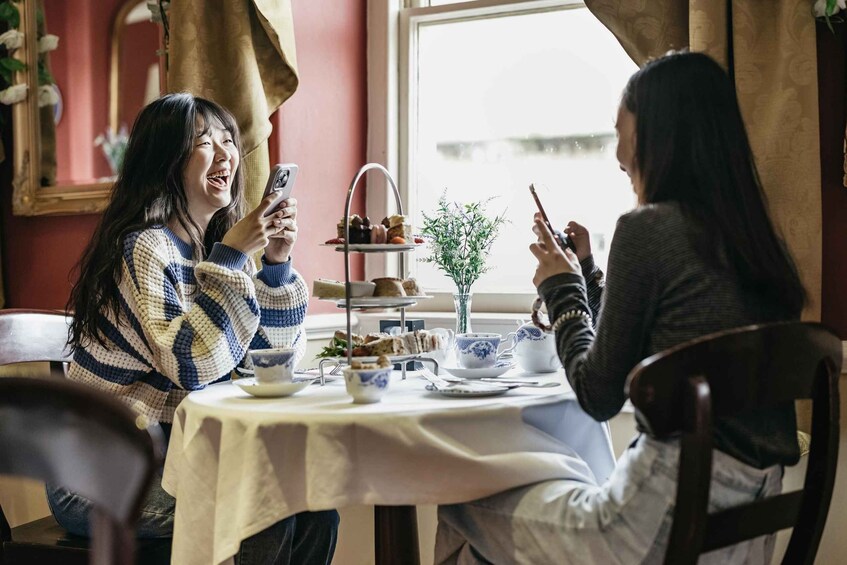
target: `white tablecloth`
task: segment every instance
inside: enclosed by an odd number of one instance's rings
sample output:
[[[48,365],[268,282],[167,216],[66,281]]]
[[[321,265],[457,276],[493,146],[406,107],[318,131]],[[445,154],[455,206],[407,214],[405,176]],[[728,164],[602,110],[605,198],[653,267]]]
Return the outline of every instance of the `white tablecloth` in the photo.
[[[291,398],[255,399],[228,382],[191,393],[177,408],[163,478],[163,487],[177,498],[172,562],[181,565],[223,563],[236,553],[241,541],[288,516],[306,510],[320,510],[355,505],[408,505],[456,503],[475,499],[521,485],[556,478],[581,478],[601,482],[612,472],[614,460],[607,426],[591,419],[581,410],[562,373],[537,379],[563,381],[561,388],[517,388],[503,396],[486,398],[447,398],[425,391],[426,381],[412,372],[404,382],[395,371],[387,394],[379,404],[353,405],[341,379],[309,387]],[[516,372],[503,377],[529,377]]]

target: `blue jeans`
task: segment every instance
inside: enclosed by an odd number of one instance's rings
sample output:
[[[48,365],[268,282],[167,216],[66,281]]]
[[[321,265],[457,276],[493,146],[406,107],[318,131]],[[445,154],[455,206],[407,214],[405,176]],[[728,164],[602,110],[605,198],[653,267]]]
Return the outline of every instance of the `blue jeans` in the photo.
[[[338,513],[334,510],[317,512],[303,512],[285,519],[243,541],[234,561],[236,565],[330,564],[335,550],[339,520]],[[160,481],[156,481],[152,486],[143,505],[136,532],[139,538],[171,538],[173,533],[175,499],[162,489]],[[89,500],[60,487],[47,486],[48,503],[57,522],[69,533],[89,538],[89,514],[93,504]]]
[[[679,455],[678,441],[659,441],[643,435],[622,455],[610,478],[601,485],[574,479],[553,480],[517,488],[473,502],[439,507],[435,563],[464,565],[485,563],[581,565],[596,564],[662,563],[669,534],[675,497]],[[719,451],[714,451],[709,510],[713,511],[779,493],[781,489],[782,466],[755,469]],[[776,536],[770,535],[704,554],[698,563],[721,565],[770,563]]]

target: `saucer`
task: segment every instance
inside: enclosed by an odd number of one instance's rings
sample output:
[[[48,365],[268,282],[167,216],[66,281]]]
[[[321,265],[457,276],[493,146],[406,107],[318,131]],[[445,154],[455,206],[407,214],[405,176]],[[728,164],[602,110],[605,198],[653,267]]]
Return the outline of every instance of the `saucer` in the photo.
[[[425,387],[428,391],[437,393],[443,396],[452,397],[483,397],[498,396],[504,394],[510,390],[510,388],[495,385],[487,386],[485,385],[481,386],[458,384],[444,388],[436,388],[434,385],[430,384]]]
[[[457,377],[468,379],[492,378],[497,377],[509,371],[514,367],[514,363],[500,363],[494,367],[482,368],[470,368],[448,367],[444,367],[444,370]]]
[[[302,390],[312,383],[314,379],[305,379],[288,382],[274,383],[257,383],[254,378],[244,378],[233,380],[232,383],[251,395],[257,397],[266,398],[283,397],[290,396]]]

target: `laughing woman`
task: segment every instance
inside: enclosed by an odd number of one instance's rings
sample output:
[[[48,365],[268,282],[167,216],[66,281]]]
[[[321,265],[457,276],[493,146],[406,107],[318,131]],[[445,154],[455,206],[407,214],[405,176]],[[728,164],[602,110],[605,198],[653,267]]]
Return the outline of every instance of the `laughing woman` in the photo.
[[[566,375],[584,411],[601,422],[616,416],[626,401],[624,386],[628,373],[643,358],[693,338],[735,326],[798,319],[806,297],[795,264],[771,225],[731,80],[716,62],[701,53],[673,53],[651,62],[631,77],[623,94],[616,126],[619,136],[617,156],[621,168],[629,175],[640,205],[619,219],[610,249],[605,289],[591,256],[587,230],[574,222],[567,227],[578,252],[560,249],[546,225],[536,216],[533,229],[540,240],[530,246],[539,264],[533,281],[548,307]],[[642,433],[624,452],[611,476],[601,485],[574,478],[551,481],[516,489],[475,502],[440,508],[437,550],[438,563],[616,564],[662,563],[669,534],[679,461],[679,440],[660,441]],[[799,457],[793,404],[716,421],[710,509],[721,509],[780,492],[783,466],[796,463]],[[699,563],[769,563],[775,536],[765,536],[704,555]]]
[[[160,98],[141,110],[130,137],[122,170],[96,232],[80,263],[80,276],[68,304],[74,315],[69,342],[74,352],[68,377],[114,394],[152,422],[158,422],[168,437],[176,406],[189,392],[229,378],[230,372],[243,361],[249,348],[294,347],[301,358],[305,349],[304,319],[308,297],[306,284],[292,266],[291,251],[297,237],[296,200],[290,198],[265,217],[274,197],[265,198],[257,208],[245,215],[238,128],[232,115],[217,104],[188,94],[173,94]],[[295,514],[243,542],[236,563],[331,563],[337,535],[338,515],[333,511]],[[157,482],[147,497],[138,526],[139,537],[172,537],[175,501]],[[73,534],[88,536],[90,501],[64,489],[48,486],[48,500],[56,521]],[[256,272],[251,256],[263,249],[262,269]]]

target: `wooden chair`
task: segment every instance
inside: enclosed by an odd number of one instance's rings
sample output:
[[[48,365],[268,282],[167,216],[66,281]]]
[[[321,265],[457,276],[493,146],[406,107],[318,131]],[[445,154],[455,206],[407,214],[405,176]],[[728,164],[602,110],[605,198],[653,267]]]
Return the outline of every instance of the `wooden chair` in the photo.
[[[71,353],[66,345],[71,317],[60,311],[16,309],[0,310],[0,365],[25,362],[50,362],[51,374],[64,376],[64,364],[71,360]]]
[[[50,362],[51,374],[64,377],[64,364],[70,361],[70,350],[66,347],[70,317],[61,311],[39,310],[7,309],[0,311],[0,365],[24,362]],[[47,563],[61,563],[65,565],[87,564],[89,557],[89,540],[68,534],[55,520],[52,515],[11,528],[0,505],[0,565],[33,565]],[[166,564],[170,562],[171,539],[137,539],[137,561],[141,564]]]
[[[136,413],[118,400],[98,390],[65,380],[9,377],[0,379],[0,467],[0,473],[24,476],[63,486],[92,500],[90,564],[134,564],[135,525],[145,496],[164,453],[164,442],[160,428],[140,426]],[[31,555],[30,547],[15,540],[4,520],[0,525],[4,541],[2,551],[3,563],[14,563]],[[67,563],[63,556],[58,554],[40,563]]]
[[[681,431],[681,450],[676,501],[665,563],[695,564],[700,554],[788,528],[793,530],[783,563],[813,563],[824,527],[834,484],[839,438],[839,404],[838,381],[842,360],[842,342],[833,332],[816,323],[788,322],[745,327],[717,333],[693,340],[647,358],[634,368],[627,380],[628,391],[640,424],[653,436],[662,438]],[[711,479],[713,421],[730,415],[791,402],[797,399],[813,399],[812,439],[803,489],[712,513],[707,512]]]

